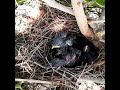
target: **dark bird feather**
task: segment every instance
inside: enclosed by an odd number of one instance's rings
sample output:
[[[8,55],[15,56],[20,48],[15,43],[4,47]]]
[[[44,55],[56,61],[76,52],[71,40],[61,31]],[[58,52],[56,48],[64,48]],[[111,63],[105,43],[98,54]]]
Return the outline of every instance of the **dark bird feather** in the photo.
[[[80,33],[78,33],[80,34],[71,32],[65,31],[63,31],[59,33],[52,39],[51,46],[52,46],[51,49],[53,52],[52,56],[53,56],[51,60],[51,64],[56,67],[60,66],[73,67],[71,66],[81,65],[81,62],[88,63],[92,62],[93,61],[98,57],[99,53],[99,49],[97,47],[96,48],[92,42],[91,42],[84,36]]]
[[[70,67],[75,65],[75,63],[79,61],[79,57],[81,56],[81,51],[71,47],[66,47],[62,48],[56,49],[56,53],[53,54],[53,59],[51,61],[51,65],[55,67],[62,66]]]

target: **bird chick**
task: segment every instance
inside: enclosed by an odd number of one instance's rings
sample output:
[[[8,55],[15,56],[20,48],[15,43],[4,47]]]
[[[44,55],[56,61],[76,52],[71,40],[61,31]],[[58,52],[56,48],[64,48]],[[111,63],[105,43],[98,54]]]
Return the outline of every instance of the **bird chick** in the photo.
[[[83,49],[82,55],[81,56],[81,60],[82,60],[86,63],[91,63],[91,62],[96,60],[99,55],[99,49],[97,47],[93,47],[93,44],[92,46],[88,45],[90,46],[86,45]]]
[[[52,50],[54,48],[58,48],[68,46],[72,46],[73,44],[74,37],[71,37],[70,33],[68,32],[64,32],[66,31],[58,33],[53,39],[52,42]]]
[[[79,58],[81,55],[81,51],[71,47],[66,47],[62,48],[56,49],[57,52],[53,55],[53,59],[51,61],[51,65],[55,67],[61,66],[70,67],[74,66],[79,60]]]
[[[53,39],[51,43],[52,47],[52,50],[54,48],[58,48],[69,47],[70,46],[75,48],[80,49],[84,48],[85,46],[90,44],[94,46],[92,42],[91,42],[84,36],[80,33],[79,34],[74,32],[67,31],[63,31],[59,33],[53,38]]]
[[[51,60],[50,65],[51,63],[52,67],[58,67],[65,66],[67,63],[67,61],[63,59],[57,58],[53,58],[55,59]],[[49,65],[48,64],[48,66],[49,66]]]
[[[99,53],[99,49],[97,47],[96,48],[92,42],[91,42],[85,37],[80,33],[80,34],[67,31],[63,31],[59,33],[53,38],[53,39],[51,43],[52,46],[51,49],[53,52],[53,56],[52,54],[53,58],[51,60],[51,64],[56,67],[60,66],[71,67],[78,65],[80,66],[82,61],[85,65],[85,63],[89,63],[93,61],[98,57]]]

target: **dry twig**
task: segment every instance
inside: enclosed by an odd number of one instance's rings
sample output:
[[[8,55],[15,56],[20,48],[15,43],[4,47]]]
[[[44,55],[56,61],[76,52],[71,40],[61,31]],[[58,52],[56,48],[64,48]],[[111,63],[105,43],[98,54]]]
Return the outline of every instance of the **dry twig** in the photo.
[[[50,85],[53,84],[51,85],[57,84],[57,82],[55,83],[56,82],[46,81],[39,80],[27,79],[21,79],[15,78],[15,81],[23,82],[36,83],[46,84]]]
[[[72,9],[61,4],[56,2],[55,0],[41,0],[43,1],[48,5],[51,7],[55,8],[70,14],[73,15],[74,15],[73,10]]]

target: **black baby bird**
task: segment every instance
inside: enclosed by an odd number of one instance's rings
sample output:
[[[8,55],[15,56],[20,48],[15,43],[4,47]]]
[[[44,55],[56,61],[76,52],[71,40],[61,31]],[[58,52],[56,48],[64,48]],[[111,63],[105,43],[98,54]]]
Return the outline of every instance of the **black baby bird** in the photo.
[[[63,32],[59,32],[52,40],[51,45],[51,47],[52,45],[51,50],[53,50],[53,55],[52,55],[53,57],[51,61],[51,63],[54,67],[63,66],[70,67],[78,65],[82,64],[79,62],[90,63],[92,61],[93,61],[98,57],[99,53],[98,54],[99,49],[97,47],[96,48],[92,42],[91,42],[85,37],[80,33],[79,34],[74,32],[65,31],[61,31]]]
[[[53,59],[51,61],[51,65],[54,67],[64,66],[67,67],[74,67],[75,66],[78,61],[79,63],[79,59],[81,55],[81,51],[77,49],[70,47],[62,47],[64,48],[55,49],[56,51],[57,52],[53,53]]]
[[[74,41],[74,38],[77,36],[72,36],[72,32],[71,34],[68,32],[64,32],[66,31],[62,32],[61,32],[56,35],[53,39],[51,43],[52,45],[52,49],[55,48],[60,48],[68,46],[72,46]]]

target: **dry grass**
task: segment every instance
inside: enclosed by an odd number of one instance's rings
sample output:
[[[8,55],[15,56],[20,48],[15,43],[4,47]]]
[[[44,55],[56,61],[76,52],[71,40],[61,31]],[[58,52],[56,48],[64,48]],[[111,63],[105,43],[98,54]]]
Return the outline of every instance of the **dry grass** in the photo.
[[[105,60],[104,46],[101,50],[100,55],[98,58],[98,62],[93,63],[90,65],[81,66],[74,68],[66,68],[62,67],[56,68],[50,67],[52,68],[46,68],[45,65],[48,64],[49,64],[49,56],[48,58],[49,52],[49,42],[54,35],[59,31],[62,30],[69,30],[75,32],[79,32],[79,28],[78,27],[75,19],[74,16],[72,16],[61,11],[54,9],[50,7],[46,6],[46,8],[45,8],[47,13],[43,16],[45,17],[41,17],[37,20],[35,22],[32,26],[27,29],[28,33],[23,33],[16,35],[15,42],[15,52],[16,50],[15,57],[15,74],[16,78],[28,79],[32,79],[46,81],[59,82],[59,86],[57,85],[48,85],[38,84],[32,85],[35,83],[31,84],[27,84],[27,89],[24,90],[32,90],[34,89],[31,87],[30,89],[30,85],[34,86],[36,89],[33,90],[49,90],[51,87],[52,89],[53,90],[78,90],[83,81],[86,81],[83,79],[87,78],[89,80],[93,81],[95,85],[99,85],[99,86],[103,85],[104,88],[104,81],[103,83],[105,76],[105,65],[103,62],[101,65],[101,61],[105,62],[104,58]],[[41,86],[48,87],[45,89],[40,89]],[[59,87],[59,89],[56,89],[56,87]]]

